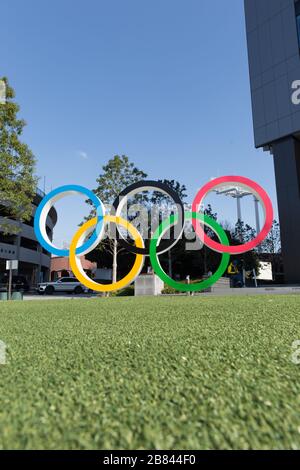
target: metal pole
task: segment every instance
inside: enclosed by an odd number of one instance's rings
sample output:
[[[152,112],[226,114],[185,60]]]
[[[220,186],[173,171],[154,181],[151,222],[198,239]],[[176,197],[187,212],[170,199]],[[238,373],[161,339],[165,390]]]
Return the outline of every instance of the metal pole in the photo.
[[[259,201],[254,195],[255,216],[256,222],[256,232],[257,236],[260,231],[260,224],[259,207]],[[261,246],[259,244],[257,248],[258,254],[261,250]]]
[[[241,206],[241,197],[239,196],[237,196],[237,217],[238,221],[242,221]]]
[[[190,282],[190,275],[187,275],[186,278],[187,283],[189,286]],[[190,296],[191,294],[190,290],[189,292],[188,290],[187,295]]]
[[[12,290],[12,263],[10,260],[9,265],[9,277],[8,294],[8,300],[11,300]]]
[[[237,198],[237,212],[238,224],[242,222],[241,204],[241,196],[238,195]],[[243,238],[241,230],[239,234],[240,241],[241,243],[243,242]],[[240,226],[239,229],[241,228]]]
[[[256,272],[254,268],[253,271],[253,275],[256,289],[258,286],[256,274]]]
[[[260,224],[259,207],[259,200],[254,196],[255,213],[256,225],[256,229],[257,235],[260,231]]]

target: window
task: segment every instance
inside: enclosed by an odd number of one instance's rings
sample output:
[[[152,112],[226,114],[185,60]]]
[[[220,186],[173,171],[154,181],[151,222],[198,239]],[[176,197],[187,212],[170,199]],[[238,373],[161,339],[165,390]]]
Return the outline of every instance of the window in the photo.
[[[1,232],[0,233],[0,243],[6,243],[4,244],[14,245],[16,241],[16,236],[11,234],[5,234]]]
[[[32,250],[37,251],[38,247],[38,243],[34,240],[29,239],[24,237],[21,237],[20,246],[24,248]]]
[[[32,227],[34,226],[34,218],[32,217],[31,216],[30,220],[25,221],[24,224],[25,224]]]
[[[60,281],[64,283],[72,282],[76,282],[77,281],[76,278],[68,277],[63,277],[65,278],[61,278]]]

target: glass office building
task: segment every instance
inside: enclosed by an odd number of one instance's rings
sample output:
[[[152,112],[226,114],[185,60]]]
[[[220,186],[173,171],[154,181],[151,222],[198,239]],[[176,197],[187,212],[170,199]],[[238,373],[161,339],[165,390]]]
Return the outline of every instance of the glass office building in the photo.
[[[300,233],[300,0],[245,0],[245,11],[253,118],[255,144],[257,148],[262,147],[273,155],[275,171],[279,214],[281,228],[282,250],[286,283],[300,283],[300,251],[299,247]]]

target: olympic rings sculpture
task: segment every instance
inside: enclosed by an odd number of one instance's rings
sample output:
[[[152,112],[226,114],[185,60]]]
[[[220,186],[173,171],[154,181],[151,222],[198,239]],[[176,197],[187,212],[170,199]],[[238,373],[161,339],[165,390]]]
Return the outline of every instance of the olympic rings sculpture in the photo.
[[[214,179],[202,187],[198,192],[192,204],[192,212],[185,212],[183,203],[177,193],[165,183],[154,181],[140,181],[129,186],[122,191],[113,203],[113,210],[116,215],[107,215],[104,203],[90,190],[80,185],[65,185],[54,190],[44,197],[37,208],[34,220],[34,228],[37,239],[44,249],[55,255],[69,257],[72,271],[78,280],[89,289],[100,292],[111,292],[124,288],[133,282],[140,273],[143,267],[145,256],[149,256],[153,271],[168,285],[179,291],[185,292],[200,291],[211,287],[225,272],[228,266],[231,254],[241,254],[252,250],[266,238],[272,226],[273,220],[273,209],[271,201],[264,189],[255,182],[242,176],[226,176]],[[259,234],[252,240],[242,245],[230,246],[228,238],[223,228],[213,219],[199,212],[204,199],[210,191],[232,184],[246,189],[260,201],[263,207],[265,218],[264,226]],[[210,277],[194,284],[186,284],[176,281],[168,276],[161,266],[158,256],[172,248],[181,237],[186,219],[191,221],[196,234],[205,245],[222,255],[220,264],[216,272]],[[112,223],[116,224],[116,238],[121,245],[136,256],[133,266],[128,274],[122,279],[110,284],[99,284],[89,277],[82,268],[80,257],[92,251],[103,239],[106,225]],[[46,219],[51,208],[59,199],[72,194],[83,194],[91,201],[95,208],[96,216],[83,224],[74,235],[69,250],[57,248],[50,240],[46,231]],[[173,199],[177,207],[177,214],[172,214],[159,224],[151,238],[149,250],[145,246],[144,240],[136,227],[120,215],[128,198],[145,191],[157,191]],[[173,227],[179,225],[179,236],[173,240],[162,240],[163,236]],[[217,235],[219,242],[214,241],[204,232],[203,225],[207,226]],[[126,230],[132,237],[134,245],[130,244],[121,233],[120,227]],[[164,247],[159,248],[161,243],[165,243]]]

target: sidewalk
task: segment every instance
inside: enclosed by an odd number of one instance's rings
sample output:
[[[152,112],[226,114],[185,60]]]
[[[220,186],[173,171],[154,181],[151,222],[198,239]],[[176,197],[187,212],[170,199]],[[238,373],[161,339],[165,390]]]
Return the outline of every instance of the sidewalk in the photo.
[[[245,288],[238,288],[216,289],[209,293],[198,294],[196,295],[211,296],[236,296],[259,295],[273,295],[300,294],[300,285],[298,286],[277,286]]]

